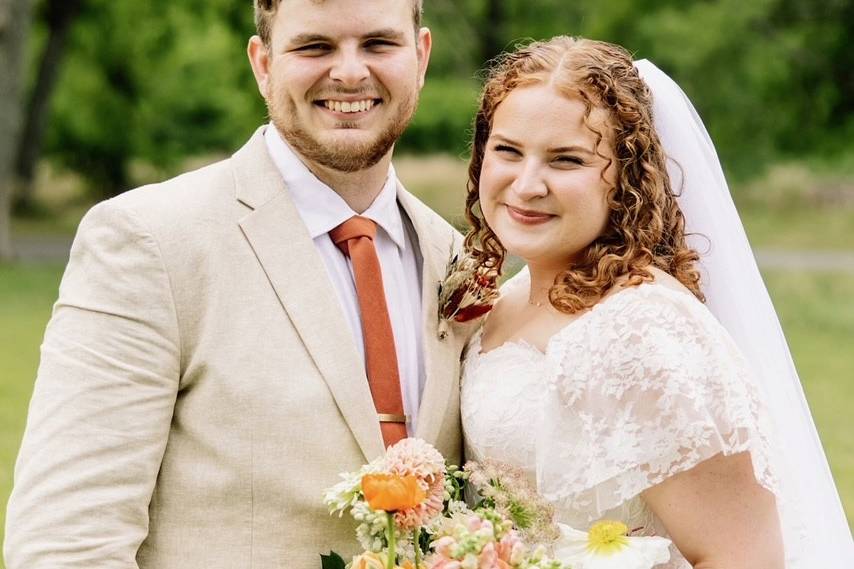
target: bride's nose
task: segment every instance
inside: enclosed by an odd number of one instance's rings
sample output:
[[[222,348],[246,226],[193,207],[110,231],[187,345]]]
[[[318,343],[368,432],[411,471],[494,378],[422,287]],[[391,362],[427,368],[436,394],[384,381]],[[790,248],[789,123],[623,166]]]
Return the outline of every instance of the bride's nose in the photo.
[[[541,166],[535,159],[528,159],[519,163],[519,167],[511,186],[512,191],[521,199],[528,200],[543,197],[548,194],[548,187],[544,178]]]

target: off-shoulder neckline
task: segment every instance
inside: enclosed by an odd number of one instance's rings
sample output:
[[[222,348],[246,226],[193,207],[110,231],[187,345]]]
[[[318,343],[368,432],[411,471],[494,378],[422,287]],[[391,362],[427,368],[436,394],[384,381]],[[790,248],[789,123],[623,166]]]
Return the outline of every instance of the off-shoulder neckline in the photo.
[[[588,319],[591,315],[612,304],[615,299],[630,297],[627,292],[660,291],[675,300],[700,302],[690,292],[678,290],[655,281],[646,281],[638,285],[628,286],[607,296],[577,318],[566,324],[549,337],[544,351],[523,338],[507,340],[486,352],[481,351],[482,334],[483,336],[483,322],[472,339],[471,347],[476,356],[480,358],[488,357],[495,352],[507,348],[515,348],[535,352],[543,357],[548,356],[554,343],[579,323]]]

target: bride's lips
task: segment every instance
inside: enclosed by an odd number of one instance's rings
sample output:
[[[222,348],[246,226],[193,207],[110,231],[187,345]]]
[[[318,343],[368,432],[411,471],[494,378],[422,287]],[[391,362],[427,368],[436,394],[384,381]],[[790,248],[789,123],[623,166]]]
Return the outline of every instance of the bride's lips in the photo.
[[[511,206],[507,204],[504,204],[511,219],[520,223],[528,225],[535,225],[545,223],[556,217],[554,215],[547,213],[531,210],[522,209]]]

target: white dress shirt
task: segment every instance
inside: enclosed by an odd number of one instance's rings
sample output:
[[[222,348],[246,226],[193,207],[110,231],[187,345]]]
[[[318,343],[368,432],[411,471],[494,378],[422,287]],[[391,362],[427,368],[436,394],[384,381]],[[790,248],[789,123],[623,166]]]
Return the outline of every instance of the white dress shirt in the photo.
[[[416,233],[396,200],[398,183],[394,169],[391,165],[384,187],[367,210],[360,214],[355,213],[335,191],[316,177],[302,162],[298,156],[282,139],[273,124],[266,127],[265,138],[268,149],[303,220],[325,265],[364,362],[364,343],[359,306],[350,259],[341,252],[329,237],[329,231],[356,214],[374,220],[377,225],[377,234],[374,242],[381,266],[385,295],[393,332],[399,369],[404,410],[408,418],[407,429],[410,435],[415,432],[418,410],[425,380],[422,340],[421,283],[420,277],[421,257]]]

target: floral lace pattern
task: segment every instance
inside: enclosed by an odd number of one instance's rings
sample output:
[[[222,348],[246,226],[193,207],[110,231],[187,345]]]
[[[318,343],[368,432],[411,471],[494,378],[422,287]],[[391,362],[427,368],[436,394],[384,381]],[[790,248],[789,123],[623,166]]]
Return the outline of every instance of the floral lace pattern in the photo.
[[[468,456],[474,459],[488,457],[524,468],[535,481],[539,492],[556,505],[559,520],[581,530],[603,517],[618,518],[642,534],[668,536],[661,523],[644,504],[640,492],[719,453],[750,451],[756,480],[776,494],[777,484],[769,468],[768,426],[744,360],[725,330],[700,302],[688,294],[650,282],[612,295],[553,336],[544,354],[531,345],[510,342],[482,355],[479,334],[473,339],[463,367],[462,414]],[[691,567],[674,547],[671,562],[663,566],[671,569]]]
[[[536,479],[528,465],[534,465],[536,461],[534,441],[539,428],[536,420],[537,410],[543,407],[543,396],[546,392],[548,365],[541,352],[529,344],[522,342],[509,343],[482,355],[479,330],[470,342],[462,376],[461,396],[469,401],[469,405],[461,410],[467,445],[466,458],[472,460],[481,460],[488,458],[510,464],[524,466],[534,484]]]

